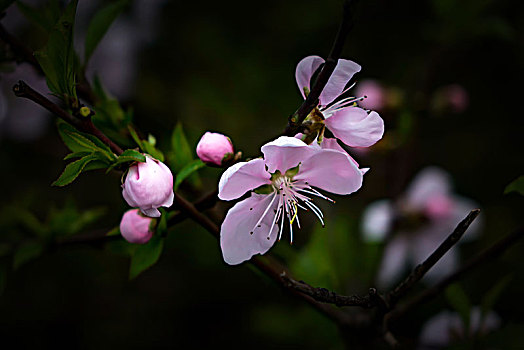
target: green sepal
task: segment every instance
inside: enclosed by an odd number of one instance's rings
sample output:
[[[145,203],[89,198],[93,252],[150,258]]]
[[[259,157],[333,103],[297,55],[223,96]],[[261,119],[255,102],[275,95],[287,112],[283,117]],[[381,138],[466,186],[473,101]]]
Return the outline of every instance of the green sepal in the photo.
[[[110,171],[115,167],[121,164],[132,162],[146,162],[146,156],[139,152],[133,149],[128,149],[123,152],[111,165],[107,170],[106,173]]]

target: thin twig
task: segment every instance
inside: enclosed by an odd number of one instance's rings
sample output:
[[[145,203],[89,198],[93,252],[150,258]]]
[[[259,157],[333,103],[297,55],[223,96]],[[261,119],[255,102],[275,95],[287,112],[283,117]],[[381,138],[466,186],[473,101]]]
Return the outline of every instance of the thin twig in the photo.
[[[475,209],[470,212],[465,219],[460,222],[455,229],[437,249],[422,263],[415,267],[411,273],[395,288],[387,294],[387,301],[390,307],[394,306],[400,298],[404,296],[443,256],[447,252],[458,242],[471,224],[480,213],[480,209]]]
[[[66,111],[39,93],[33,89],[23,81],[18,81],[20,82],[13,87],[14,92],[17,97],[21,97],[29,99],[43,107],[55,115],[76,128],[81,131],[94,135],[107,145],[118,155],[122,154],[123,150],[98,129],[91,121],[90,117],[77,118]]]
[[[391,323],[391,321],[400,318],[410,311],[432,299],[441,293],[451,284],[463,278],[468,273],[482,264],[487,262],[492,261],[503,253],[517,242],[524,237],[524,229],[521,228],[508,235],[466,262],[463,266],[434,286],[422,292],[407,303],[387,315],[387,323]]]
[[[357,306],[368,309],[377,306],[377,299],[380,298],[375,288],[370,288],[368,295],[362,296],[357,295],[347,296],[338,294],[325,288],[320,288],[314,287],[302,281],[297,281],[293,279],[285,274],[280,277],[285,281],[287,288],[291,288],[296,290],[311,297],[319,302],[330,303],[340,307],[341,306]]]
[[[343,17],[333,45],[330,52],[318,77],[310,92],[305,100],[293,115],[289,117],[287,126],[283,133],[286,136],[293,136],[298,132],[301,125],[304,120],[308,115],[319,103],[319,97],[328,81],[335,69],[342,52],[343,47],[346,40],[347,36],[354,24],[353,17],[353,7],[356,0],[345,0],[343,7]]]

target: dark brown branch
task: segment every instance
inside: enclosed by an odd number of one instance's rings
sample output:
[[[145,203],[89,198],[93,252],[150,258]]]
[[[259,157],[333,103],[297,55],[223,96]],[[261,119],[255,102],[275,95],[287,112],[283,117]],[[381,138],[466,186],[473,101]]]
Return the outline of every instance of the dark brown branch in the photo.
[[[339,324],[348,324],[350,318],[345,313],[330,306],[319,302],[315,300],[310,296],[288,286],[286,279],[282,276],[287,276],[287,272],[285,268],[273,259],[269,257],[256,256],[249,261],[252,264],[282,287],[290,292],[306,301],[314,307]],[[220,238],[220,228],[210,219],[205,215],[201,213],[188,201],[175,192],[175,203],[190,217],[218,239]]]
[[[475,209],[470,212],[465,219],[460,222],[455,229],[437,249],[422,263],[415,267],[413,271],[395,288],[387,294],[387,300],[390,307],[394,306],[400,298],[406,294],[444,255],[447,252],[458,242],[471,224],[480,213],[480,209]]]
[[[345,0],[343,7],[343,14],[342,21],[336,36],[334,43],[322,69],[308,96],[302,104],[293,115],[289,117],[287,126],[283,133],[286,136],[294,136],[299,130],[301,125],[310,112],[319,104],[319,97],[328,81],[335,69],[342,52],[343,47],[349,32],[353,26],[353,9],[355,0]]]
[[[84,117],[80,118],[72,115],[42,95],[33,89],[22,80],[12,88],[16,96],[29,99],[43,107],[55,115],[76,128],[81,131],[94,135],[111,148],[118,156],[124,151],[105,135],[94,125],[89,117]]]
[[[285,274],[280,277],[286,282],[286,287],[294,289],[304,294],[308,295],[319,302],[330,303],[340,307],[341,306],[358,306],[364,308],[373,308],[378,304],[381,297],[375,288],[370,288],[368,295],[362,296],[354,295],[352,296],[340,295],[334,292],[324,288],[316,288],[302,281],[297,281],[293,279]]]
[[[466,262],[465,264],[456,271],[431,288],[424,291],[404,305],[393,311],[386,317],[386,322],[391,323],[391,321],[399,318],[415,308],[427,302],[441,293],[451,284],[458,281],[474,269],[483,264],[489,261],[492,261],[498,257],[517,242],[524,237],[524,229],[522,228],[508,235]]]

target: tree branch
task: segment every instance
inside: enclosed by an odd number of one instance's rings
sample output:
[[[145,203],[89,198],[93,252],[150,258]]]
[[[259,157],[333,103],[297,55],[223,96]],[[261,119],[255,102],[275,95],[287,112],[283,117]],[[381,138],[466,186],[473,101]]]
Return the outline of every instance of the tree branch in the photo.
[[[343,47],[349,32],[353,26],[353,8],[356,0],[345,0],[343,7],[343,17],[332,48],[318,77],[309,94],[305,100],[295,113],[288,118],[288,124],[282,135],[287,136],[293,136],[298,132],[301,125],[310,112],[319,104],[319,97],[328,81],[335,69],[342,52]]]
[[[410,311],[435,297],[444,291],[447,286],[463,278],[468,273],[482,264],[493,260],[498,257],[517,242],[524,237],[524,228],[521,228],[508,235],[466,262],[463,266],[434,286],[424,291],[404,305],[386,315],[385,323],[390,323],[394,320],[400,318]]]
[[[389,305],[393,307],[401,297],[402,297],[433,267],[461,238],[471,224],[480,213],[480,209],[475,209],[470,212],[465,219],[460,222],[455,229],[437,249],[422,263],[416,266],[414,269],[398,286],[388,293],[386,298]]]
[[[55,115],[76,128],[81,131],[94,135],[107,145],[118,155],[122,154],[123,150],[98,129],[91,121],[90,117],[85,117],[79,118],[72,115],[42,95],[33,89],[23,81],[18,81],[20,82],[13,87],[14,92],[17,97],[21,97],[29,99],[43,107]]]

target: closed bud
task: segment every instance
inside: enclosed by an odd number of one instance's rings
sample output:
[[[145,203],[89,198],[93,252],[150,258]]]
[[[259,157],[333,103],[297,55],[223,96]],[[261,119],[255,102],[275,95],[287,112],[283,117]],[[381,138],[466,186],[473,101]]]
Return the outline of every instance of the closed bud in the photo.
[[[123,216],[120,225],[120,231],[125,240],[131,243],[140,244],[145,244],[152,238],[153,232],[150,227],[153,219],[141,215],[138,209],[133,209],[126,211]]]
[[[131,166],[122,185],[123,189],[122,193],[124,198],[129,205],[133,207],[138,207],[143,214],[150,217],[159,217],[161,214],[158,209],[160,207],[171,207],[174,198],[173,185],[173,177],[169,168],[163,163],[146,154],[146,162],[139,162]]]
[[[202,137],[197,145],[196,152],[199,158],[204,162],[210,165],[221,166],[224,160],[228,160],[233,158],[234,154],[234,149],[233,145],[231,141],[227,136],[217,133],[206,132]]]

